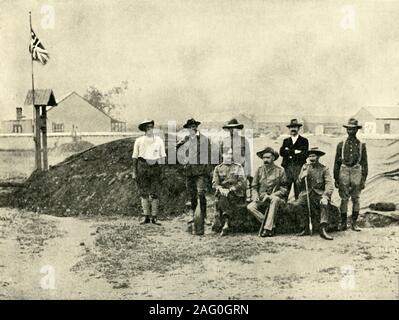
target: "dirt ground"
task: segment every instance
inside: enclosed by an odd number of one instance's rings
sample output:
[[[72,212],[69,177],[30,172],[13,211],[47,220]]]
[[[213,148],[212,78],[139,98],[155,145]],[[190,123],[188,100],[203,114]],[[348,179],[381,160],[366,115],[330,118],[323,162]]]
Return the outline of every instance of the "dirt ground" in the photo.
[[[222,238],[212,233],[209,226],[205,236],[195,237],[186,232],[186,216],[164,222],[160,227],[152,225],[139,226],[137,218],[122,217],[62,218],[4,208],[0,208],[0,299],[218,299],[399,299],[399,229],[397,224],[382,228],[365,228],[359,234],[352,231],[334,233],[335,241],[325,241],[318,236],[297,238],[293,235],[276,236],[270,239],[259,238],[254,234],[236,234]]]
[[[113,213],[109,216],[94,216],[58,217],[2,207],[0,211],[0,299],[241,299],[399,299],[399,222],[388,225],[384,219],[384,228],[364,228],[359,234],[352,231],[333,233],[334,241],[324,241],[317,235],[299,238],[293,235],[279,235],[270,239],[259,238],[255,233],[233,234],[222,238],[211,232],[211,227],[207,227],[205,236],[195,237],[187,233],[187,216],[179,216],[163,221],[161,227],[151,225],[139,226],[137,216],[124,216]],[[366,187],[362,194],[363,213],[370,202],[391,201],[399,205],[398,173],[389,176],[383,175],[397,169],[398,159],[398,141],[368,140],[370,174]],[[1,154],[0,175],[3,180],[25,178],[29,169],[24,155],[7,155]],[[324,137],[310,136],[311,145],[320,147],[328,153],[321,159],[332,171],[335,147],[342,137]],[[282,139],[259,138],[254,141],[254,151],[268,145],[278,149]],[[335,189],[332,201],[336,206],[339,200],[338,193]],[[254,157],[254,169],[260,164],[260,160]],[[212,221],[212,208],[208,215]],[[10,166],[17,161],[18,166]]]

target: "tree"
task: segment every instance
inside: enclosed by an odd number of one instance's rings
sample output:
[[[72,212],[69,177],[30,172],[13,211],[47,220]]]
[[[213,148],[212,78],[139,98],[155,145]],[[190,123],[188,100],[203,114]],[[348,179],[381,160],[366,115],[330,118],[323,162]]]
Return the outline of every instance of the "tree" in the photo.
[[[107,91],[102,91],[95,87],[91,86],[87,89],[85,95],[84,93],[84,98],[94,106],[100,110],[111,116],[116,113],[119,109],[126,106],[116,102],[116,99],[120,98],[126,91],[128,87],[128,81],[122,81],[121,85],[113,87],[113,88]]]

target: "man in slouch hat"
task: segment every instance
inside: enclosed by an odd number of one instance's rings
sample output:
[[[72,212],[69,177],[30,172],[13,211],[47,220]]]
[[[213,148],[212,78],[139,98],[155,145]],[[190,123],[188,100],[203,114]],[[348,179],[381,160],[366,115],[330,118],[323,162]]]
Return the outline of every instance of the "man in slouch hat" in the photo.
[[[368,163],[366,145],[359,140],[356,135],[361,126],[356,119],[350,118],[347,124],[343,125],[347,131],[348,137],[337,145],[334,167],[334,173],[335,185],[338,189],[341,200],[340,208],[341,216],[341,223],[339,228],[343,231],[347,229],[347,215],[349,198],[351,199],[353,204],[352,211],[352,219],[351,228],[355,231],[361,231],[357,226],[357,222],[360,206],[359,200],[361,191],[364,189],[368,173]]]
[[[221,145],[221,154],[222,154],[232,148],[233,156],[233,161],[243,166],[246,175],[249,179],[251,176],[251,158],[250,145],[247,138],[241,134],[242,129],[245,128],[243,124],[239,123],[237,119],[233,118],[224,125],[223,129],[229,131],[229,136],[223,139]]]
[[[159,188],[161,181],[162,172],[161,165],[165,163],[166,154],[164,141],[158,136],[154,134],[154,120],[145,120],[138,126],[139,130],[146,132],[145,134],[135,140],[132,157],[133,161],[133,178],[137,183],[140,194],[142,207],[144,218],[141,224],[146,224],[152,222],[153,224],[160,225],[157,219],[159,211]]]
[[[311,148],[307,153],[309,159],[309,163],[304,164],[299,175],[297,182],[300,189],[300,193],[298,199],[293,203],[299,209],[300,215],[300,225],[302,230],[298,236],[305,236],[309,230],[309,211],[313,218],[315,213],[320,213],[320,222],[319,233],[322,238],[328,240],[334,240],[327,232],[327,229],[329,221],[329,215],[328,208],[334,188],[328,168],[319,162],[319,158],[326,154],[317,148]]]
[[[280,156],[273,148],[268,147],[256,153],[263,160],[264,164],[257,169],[252,182],[252,201],[247,208],[250,213],[254,215],[257,220],[262,223],[265,218],[265,213],[267,215],[263,230],[261,232],[261,237],[270,237],[274,235],[275,221],[276,215],[279,208],[285,201],[287,191],[286,184],[286,177],[284,169],[274,164],[274,162]]]
[[[201,213],[203,216],[207,225],[211,225],[207,218],[207,206],[206,191],[211,172],[211,151],[209,139],[198,130],[198,126],[202,123],[192,118],[187,120],[183,127],[189,131],[189,134],[179,141],[176,146],[178,162],[184,165],[186,184],[186,189],[191,205],[191,213],[193,216],[199,201]]]

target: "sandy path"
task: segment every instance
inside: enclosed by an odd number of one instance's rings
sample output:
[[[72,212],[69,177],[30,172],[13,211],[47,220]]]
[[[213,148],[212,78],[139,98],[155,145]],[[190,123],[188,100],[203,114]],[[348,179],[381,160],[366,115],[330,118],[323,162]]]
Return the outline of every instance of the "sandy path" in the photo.
[[[13,219],[0,227],[7,231],[0,239],[0,299],[18,298],[27,299],[201,299],[303,299],[307,298],[336,299],[399,299],[399,231],[398,226],[376,229],[365,229],[360,233],[349,232],[333,234],[336,239],[331,242],[321,240],[317,235],[312,237],[278,236],[270,240],[270,245],[275,249],[249,256],[244,262],[206,256],[198,263],[188,261],[166,272],[156,272],[146,271],[137,275],[126,274],[126,280],[130,285],[125,288],[115,289],[93,265],[86,264],[84,269],[73,270],[73,267],[93,248],[96,228],[98,221],[56,217],[26,213],[20,218],[13,209],[0,208],[0,218],[12,215]],[[165,233],[152,234],[151,238],[172,245],[177,241],[184,243],[191,241],[197,247],[204,245],[204,241],[198,237],[194,239],[173,221],[164,221],[163,226]],[[33,216],[35,225],[44,223],[47,228],[53,225],[59,236],[47,239],[40,245],[41,251],[33,254],[32,248],[36,248],[34,238],[50,232],[44,229],[32,234],[30,239],[22,243],[18,239],[21,232],[26,233],[29,226],[25,221]],[[55,272],[55,288],[48,290],[41,288],[41,279],[46,275],[39,272],[43,266],[51,266]],[[229,237],[228,241],[245,241],[256,244],[263,240],[252,234],[242,234]],[[121,217],[116,220],[102,223],[113,226],[124,224],[128,227],[137,227],[137,220]],[[19,228],[11,228],[16,223]],[[131,252],[133,258],[135,253]]]
[[[0,284],[6,282],[0,289],[0,297],[24,299],[101,299],[106,291],[107,298],[112,298],[112,291],[109,284],[101,279],[91,279],[88,274],[72,272],[71,269],[84,252],[86,247],[91,247],[93,239],[91,232],[90,223],[74,218],[60,218],[43,215],[39,218],[54,223],[62,236],[48,240],[43,247],[43,251],[39,254],[33,254],[22,251],[17,240],[18,234],[12,232],[6,241],[0,241],[1,271]],[[54,285],[53,289],[51,280],[46,281],[54,274]],[[0,216],[8,209],[1,208]]]

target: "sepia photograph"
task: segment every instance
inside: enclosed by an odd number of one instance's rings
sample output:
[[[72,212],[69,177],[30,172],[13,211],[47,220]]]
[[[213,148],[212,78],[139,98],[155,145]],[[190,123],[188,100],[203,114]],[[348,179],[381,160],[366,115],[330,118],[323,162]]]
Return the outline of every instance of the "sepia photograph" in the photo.
[[[0,239],[0,300],[151,300],[145,314],[181,317],[192,315],[248,315],[252,300],[399,300],[399,1],[378,0],[196,0],[0,0]],[[191,309],[156,303],[164,300],[191,301]]]

